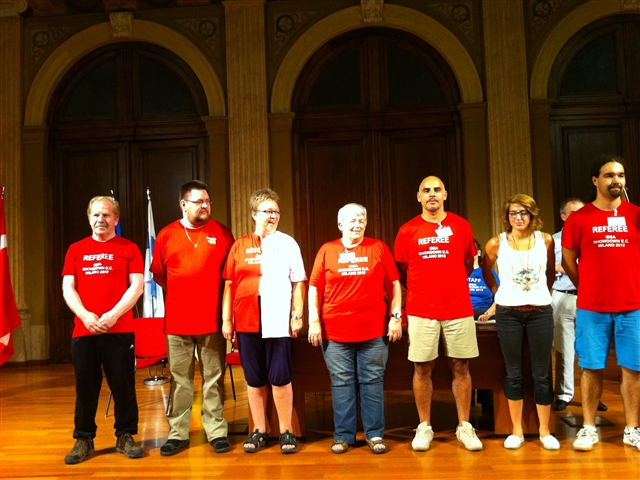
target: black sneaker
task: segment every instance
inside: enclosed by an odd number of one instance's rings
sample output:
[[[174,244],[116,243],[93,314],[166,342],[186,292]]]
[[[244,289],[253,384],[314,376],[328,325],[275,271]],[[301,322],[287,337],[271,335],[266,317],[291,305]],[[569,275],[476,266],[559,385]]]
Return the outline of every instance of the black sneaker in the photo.
[[[606,412],[608,409],[607,405],[606,405],[601,401],[598,402],[597,411]]]
[[[568,404],[569,403],[565,401],[560,399],[557,399],[554,404],[554,410],[557,411],[563,411],[567,409]]]
[[[231,448],[230,443],[229,443],[227,438],[225,437],[218,437],[214,439],[210,442],[210,443],[216,453],[223,453],[229,451]]]
[[[160,452],[162,456],[171,456],[176,454],[182,449],[189,447],[189,439],[185,440],[173,439],[168,439],[165,444],[161,447]]]
[[[139,458],[143,456],[143,449],[136,443],[131,434],[125,433],[117,438],[116,446],[116,450],[118,453],[122,453],[128,458]]]
[[[93,439],[87,438],[78,438],[75,445],[70,452],[66,455],[64,460],[66,464],[77,464],[81,462],[88,456],[94,453],[94,444]]]

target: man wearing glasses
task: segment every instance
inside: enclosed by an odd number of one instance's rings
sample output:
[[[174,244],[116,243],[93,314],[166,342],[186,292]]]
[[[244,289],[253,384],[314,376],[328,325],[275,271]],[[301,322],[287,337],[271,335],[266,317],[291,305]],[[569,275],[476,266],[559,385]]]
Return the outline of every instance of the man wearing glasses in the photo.
[[[223,284],[221,277],[223,268],[234,239],[228,228],[211,218],[211,201],[206,183],[194,180],[183,184],[178,195],[183,218],[170,224],[159,232],[155,245],[153,260],[150,270],[154,276],[154,280],[166,290],[165,305],[165,329],[170,367],[175,384],[168,421],[170,428],[168,440],[160,449],[161,456],[170,456],[189,446],[190,418],[194,394],[194,376],[195,357],[197,353],[202,379],[202,422],[209,442],[217,454],[231,450],[227,439],[228,425],[223,417],[224,391],[223,393],[226,344],[221,331],[222,312],[221,308]]]
[[[473,312],[467,280],[473,269],[474,258],[477,253],[471,227],[465,219],[443,209],[447,194],[443,183],[439,178],[431,176],[424,179],[420,185],[416,200],[422,205],[422,213],[402,226],[397,235],[394,247],[394,256],[403,281],[407,288],[406,303],[409,337],[409,360],[414,362],[413,390],[420,419],[412,445],[413,449],[419,451],[428,450],[434,434],[431,426],[432,374],[438,354],[439,338],[443,337],[446,353],[453,376],[452,386],[458,414],[459,424],[455,434],[468,451],[482,450],[482,444],[469,421],[472,387],[468,359],[479,356]]]
[[[576,326],[576,353],[582,368],[581,383],[583,426],[573,444],[575,450],[588,451],[600,440],[595,424],[597,407],[602,393],[604,373],[611,344],[614,339],[617,359],[622,375],[621,390],[626,422],[623,434],[623,443],[640,449],[640,397],[638,390],[640,378],[640,281],[636,272],[640,261],[640,207],[621,200],[626,182],[624,160],[612,155],[604,155],[597,158],[591,167],[592,181],[596,188],[596,200],[572,214],[565,223],[562,238],[564,270],[578,290]]]

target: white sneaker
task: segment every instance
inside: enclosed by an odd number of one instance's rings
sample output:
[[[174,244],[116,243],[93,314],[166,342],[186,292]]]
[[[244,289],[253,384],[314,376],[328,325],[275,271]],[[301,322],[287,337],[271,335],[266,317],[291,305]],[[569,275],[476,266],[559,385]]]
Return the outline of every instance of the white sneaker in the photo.
[[[416,434],[412,442],[412,446],[413,450],[418,451],[425,451],[429,449],[431,441],[433,440],[434,434],[431,425],[430,427],[426,421],[418,425],[418,426],[415,430]]]
[[[623,442],[624,444],[637,447],[640,451],[640,427],[636,426],[631,428],[625,427],[624,431]]]
[[[482,450],[483,446],[476,434],[476,432],[472,425],[469,422],[463,421],[461,427],[456,428],[456,436],[459,442],[463,443],[466,449],[470,451],[477,451]]]
[[[517,449],[521,447],[525,441],[524,436],[520,437],[517,436],[512,434],[507,437],[504,442],[504,448],[509,449]]]
[[[585,451],[590,451],[595,444],[598,443],[599,439],[598,432],[594,426],[584,426],[577,434],[576,439],[573,444],[574,450]]]
[[[551,435],[548,435],[544,437],[540,437],[540,441],[541,441],[543,447],[548,450],[558,450],[560,449],[560,445],[558,441],[555,437]]]

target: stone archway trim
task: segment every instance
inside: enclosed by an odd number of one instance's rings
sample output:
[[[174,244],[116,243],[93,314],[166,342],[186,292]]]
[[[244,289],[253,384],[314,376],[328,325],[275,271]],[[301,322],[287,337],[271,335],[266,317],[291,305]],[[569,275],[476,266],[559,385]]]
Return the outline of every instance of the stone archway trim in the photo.
[[[28,94],[25,109],[25,126],[38,126],[45,125],[50,100],[56,87],[66,72],[85,55],[102,46],[118,42],[143,41],[161,46],[181,57],[193,70],[199,79],[206,94],[210,116],[225,115],[226,111],[224,91],[216,73],[204,55],[190,42],[180,34],[162,25],[147,21],[132,19],[132,36],[126,37],[114,38],[112,26],[108,21],[88,28],[71,37],[56,49],[39,70],[32,84]]]
[[[589,24],[601,18],[622,13],[620,0],[592,0],[577,8],[555,26],[543,44],[534,62],[531,77],[530,97],[534,100],[544,99],[548,98],[548,83],[552,68],[560,51],[573,35]]]
[[[483,91],[480,77],[471,57],[466,49],[453,33],[429,16],[409,8],[396,5],[385,5],[382,22],[374,24],[364,22],[361,7],[355,6],[337,12],[319,21],[299,38],[285,57],[277,73],[272,91],[271,113],[283,113],[291,111],[291,102],[295,85],[304,66],[313,54],[328,41],[343,33],[359,28],[374,26],[394,28],[414,34],[436,48],[450,65],[458,82],[463,103],[483,102]]]

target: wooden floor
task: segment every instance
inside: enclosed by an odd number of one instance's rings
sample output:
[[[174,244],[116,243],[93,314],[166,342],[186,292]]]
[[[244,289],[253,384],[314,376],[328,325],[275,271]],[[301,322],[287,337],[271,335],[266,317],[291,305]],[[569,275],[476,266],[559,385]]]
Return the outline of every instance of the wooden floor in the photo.
[[[356,446],[343,455],[331,454],[332,412],[330,394],[308,395],[306,403],[308,432],[307,440],[299,442],[299,454],[283,456],[275,443],[253,455],[241,451],[247,428],[247,402],[241,368],[234,368],[238,400],[233,402],[228,374],[225,415],[230,424],[232,451],[216,455],[206,441],[199,417],[199,403],[194,406],[191,429],[191,448],[173,457],[160,457],[159,448],[166,439],[168,429],[164,413],[163,396],[167,396],[168,386],[147,387],[142,384],[143,372],[138,372],[138,398],[140,410],[139,434],[135,437],[144,446],[145,458],[132,460],[114,452],[113,415],[104,418],[104,411],[108,390],[103,387],[98,423],[95,454],[79,465],[65,466],[63,459],[73,445],[74,375],[70,364],[35,367],[0,367],[0,478],[56,479],[61,478],[183,478],[340,479],[352,477],[393,479],[433,478],[443,479],[484,478],[493,480],[508,479],[640,479],[640,450],[622,445],[623,415],[617,382],[606,381],[603,399],[610,409],[603,416],[615,425],[600,427],[601,442],[590,452],[576,452],[570,447],[577,429],[569,427],[559,417],[582,414],[579,405],[571,405],[567,411],[556,415],[556,431],[562,450],[553,452],[542,449],[537,438],[528,438],[522,449],[507,452],[502,445],[503,439],[494,437],[490,429],[493,421],[481,414],[479,406],[472,407],[472,420],[484,444],[482,452],[467,452],[454,436],[455,410],[450,393],[439,392],[434,399],[433,422],[436,435],[429,452],[413,452],[410,445],[417,419],[412,392],[400,392],[386,395],[387,429],[385,435],[389,451],[386,455],[373,455],[368,451],[360,431]]]

